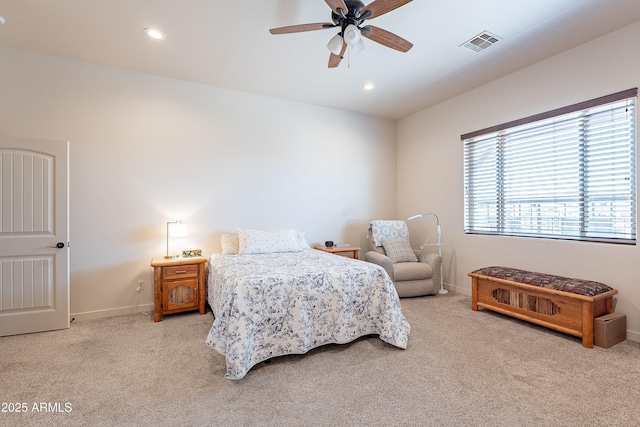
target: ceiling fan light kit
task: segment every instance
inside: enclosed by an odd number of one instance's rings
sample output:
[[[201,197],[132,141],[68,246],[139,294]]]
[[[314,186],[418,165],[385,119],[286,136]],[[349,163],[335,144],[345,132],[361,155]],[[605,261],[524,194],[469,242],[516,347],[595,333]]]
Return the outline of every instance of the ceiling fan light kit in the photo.
[[[369,25],[363,26],[364,21],[376,18],[408,3],[413,0],[376,0],[365,6],[361,0],[324,0],[332,9],[331,17],[333,22],[294,25],[270,29],[271,34],[285,34],[334,28],[339,28],[340,32],[329,40],[327,47],[330,51],[329,68],[334,68],[338,66],[348,48],[356,52],[364,51],[365,47],[363,36],[387,47],[406,53],[413,45],[399,36],[380,28]]]
[[[344,33],[344,40],[349,46],[353,46],[357,44],[357,42],[361,40],[360,33],[357,27],[353,24],[350,24],[345,28]]]
[[[343,39],[340,34],[337,34],[331,38],[327,46],[327,48],[334,54],[338,56],[340,52],[343,44]]]
[[[359,40],[353,45],[349,47],[355,52],[358,53],[365,51],[365,45],[363,40],[361,39],[363,38],[359,38]]]

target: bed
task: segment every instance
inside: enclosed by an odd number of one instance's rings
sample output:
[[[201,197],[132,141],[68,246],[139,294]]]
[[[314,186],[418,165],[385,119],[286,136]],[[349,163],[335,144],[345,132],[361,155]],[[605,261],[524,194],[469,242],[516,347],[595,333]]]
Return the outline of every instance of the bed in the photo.
[[[381,340],[402,349],[407,347],[410,326],[401,311],[399,299],[394,286],[384,269],[376,265],[306,248],[284,252],[250,252],[213,254],[208,262],[207,299],[216,317],[206,340],[207,345],[225,356],[227,368],[225,378],[236,380],[242,379],[254,365],[271,358],[291,354],[303,354],[314,348],[327,344],[345,344],[365,335],[378,335]]]
[[[594,341],[594,331],[593,326],[594,318],[613,312],[613,298],[618,292],[605,284],[587,280],[569,278],[504,267],[495,266],[478,269],[468,274],[472,279],[472,310],[477,311],[479,307],[494,311],[581,338],[583,347],[592,348]]]

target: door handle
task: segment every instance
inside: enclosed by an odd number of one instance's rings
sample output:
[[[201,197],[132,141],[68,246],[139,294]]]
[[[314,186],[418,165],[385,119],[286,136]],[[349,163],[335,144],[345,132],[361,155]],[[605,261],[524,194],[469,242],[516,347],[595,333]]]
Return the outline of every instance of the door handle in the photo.
[[[53,246],[54,248],[61,249],[65,247],[65,244],[63,242],[59,242],[54,246]]]

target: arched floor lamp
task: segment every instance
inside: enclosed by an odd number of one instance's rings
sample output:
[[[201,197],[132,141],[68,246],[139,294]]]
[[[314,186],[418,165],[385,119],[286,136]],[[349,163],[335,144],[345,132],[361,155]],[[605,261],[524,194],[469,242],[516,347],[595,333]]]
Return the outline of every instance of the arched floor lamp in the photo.
[[[439,218],[437,214],[433,212],[428,212],[426,213],[414,215],[406,219],[410,221],[427,216],[435,216],[437,223],[437,229],[438,243],[428,244],[428,236],[425,241],[420,247],[421,250],[428,246],[437,246],[440,257],[442,257],[441,245],[441,231],[440,222]],[[440,270],[440,287],[439,294],[447,294],[448,290],[444,289],[443,282],[442,265],[441,261]]]

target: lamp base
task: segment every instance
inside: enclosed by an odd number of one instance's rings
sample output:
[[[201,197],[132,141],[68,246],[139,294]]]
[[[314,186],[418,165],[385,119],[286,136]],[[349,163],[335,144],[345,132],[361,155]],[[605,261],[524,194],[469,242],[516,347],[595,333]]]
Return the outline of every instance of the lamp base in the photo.
[[[439,290],[439,294],[447,294],[448,292],[448,290],[447,290],[443,288]]]

